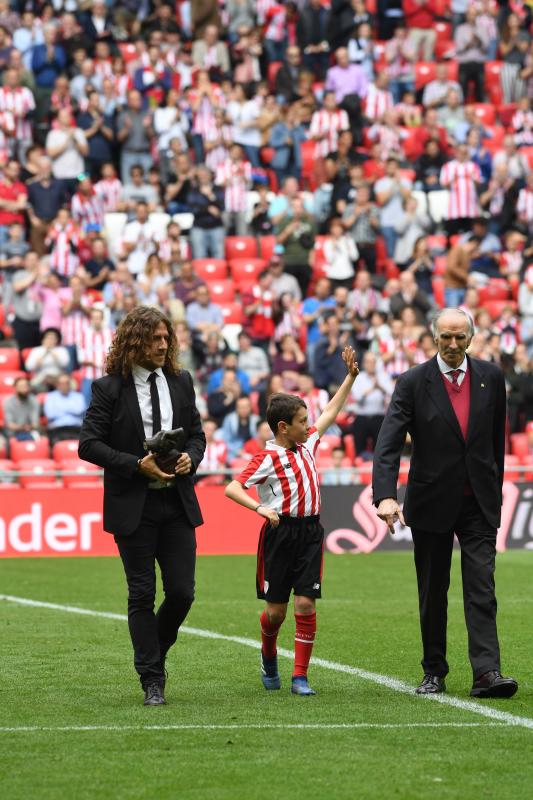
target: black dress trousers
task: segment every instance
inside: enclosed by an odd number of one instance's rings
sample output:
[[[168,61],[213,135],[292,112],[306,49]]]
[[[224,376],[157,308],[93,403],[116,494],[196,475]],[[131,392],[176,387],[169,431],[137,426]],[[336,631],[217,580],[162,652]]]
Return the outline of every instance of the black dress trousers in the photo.
[[[456,534],[460,544],[464,610],[468,634],[469,656],[475,680],[489,670],[500,670],[500,655],[496,623],[497,608],[494,579],[497,531],[489,526],[474,496],[465,494],[453,530],[443,533],[413,529],[414,555],[418,585],[420,618],[423,648],[422,666],[425,673],[444,677],[449,670],[446,654],[447,602],[454,534]]]
[[[134,665],[143,686],[153,680],[164,679],[163,661],[169,648],[175,643],[180,626],[183,622],[194,600],[196,545],[195,528],[191,526],[186,516],[179,496],[175,488],[148,490],[140,524],[132,535],[115,537],[124,568],[128,586],[128,623],[134,651]],[[156,561],[160,566],[164,598],[156,613],[154,613],[156,589]]]

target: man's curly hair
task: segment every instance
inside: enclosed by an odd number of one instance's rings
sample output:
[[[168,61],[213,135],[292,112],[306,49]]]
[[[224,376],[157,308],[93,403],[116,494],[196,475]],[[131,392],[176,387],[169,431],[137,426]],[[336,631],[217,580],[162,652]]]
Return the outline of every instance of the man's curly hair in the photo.
[[[178,354],[179,348],[176,336],[169,319],[157,308],[144,306],[139,306],[128,313],[118,325],[117,330],[106,359],[106,373],[111,374],[120,374],[126,379],[131,372],[132,366],[143,361],[150,349],[154,330],[161,322],[165,324],[169,335],[169,344],[163,369],[174,374],[179,373]]]

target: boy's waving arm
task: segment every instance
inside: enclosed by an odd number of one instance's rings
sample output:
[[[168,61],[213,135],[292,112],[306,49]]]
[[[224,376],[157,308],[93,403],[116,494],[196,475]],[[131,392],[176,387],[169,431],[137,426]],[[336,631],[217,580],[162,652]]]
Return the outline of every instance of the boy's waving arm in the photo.
[[[315,426],[320,436],[335,422],[336,418],[344,406],[350,393],[355,380],[359,372],[358,364],[355,357],[355,350],[348,346],[343,349],[342,357],[347,367],[348,373],[345,379],[316,422]]]

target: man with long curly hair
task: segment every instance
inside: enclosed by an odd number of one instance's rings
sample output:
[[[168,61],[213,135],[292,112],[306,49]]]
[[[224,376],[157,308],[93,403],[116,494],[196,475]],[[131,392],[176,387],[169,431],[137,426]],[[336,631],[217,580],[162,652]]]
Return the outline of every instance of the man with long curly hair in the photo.
[[[157,309],[141,306],[129,312],[119,325],[107,358],[106,375],[92,383],[92,399],[80,434],[79,457],[104,468],[104,529],[113,534],[123,563],[128,585],[128,621],[134,652],[134,664],[145,693],[144,705],[164,705],[165,659],[193,602],[196,546],[195,527],[203,522],[191,477],[203,457],[206,443],[197,408],[191,375],[178,366],[178,344],[169,319]],[[163,472],[157,465],[153,454],[145,454],[143,442],[160,430],[171,430],[180,427],[184,429],[186,440],[173,474]],[[155,615],[156,559],[160,566],[165,598]]]

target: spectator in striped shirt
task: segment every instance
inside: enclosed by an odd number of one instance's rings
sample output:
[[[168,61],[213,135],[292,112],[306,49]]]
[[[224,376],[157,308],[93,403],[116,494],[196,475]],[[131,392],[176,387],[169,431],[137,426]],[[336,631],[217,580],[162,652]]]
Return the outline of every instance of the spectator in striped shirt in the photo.
[[[105,324],[104,310],[100,307],[93,307],[90,311],[88,324],[83,331],[80,339],[77,344],[77,358],[82,377],[81,391],[88,406],[91,400],[91,390],[92,382],[105,374],[105,364],[108,352],[112,342],[113,333]]]
[[[348,375],[313,427],[309,425],[308,412],[303,399],[292,395],[278,394],[271,398],[267,411],[267,419],[274,436],[241,474],[226,487],[225,496],[265,518],[259,541],[257,567],[257,597],[267,602],[261,618],[261,680],[266,690],[278,690],[281,686],[277,663],[277,635],[286,615],[291,591],[294,590],[294,608],[296,624],[294,667],[290,692],[302,696],[315,694],[308,683],[307,674],[316,632],[316,601],[321,595],[322,573],[323,529],[320,523],[320,490],[315,459],[320,438],[333,423],[345,404],[359,371],[353,349],[348,347],[341,353]],[[260,500],[259,504],[245,492],[255,484]]]

